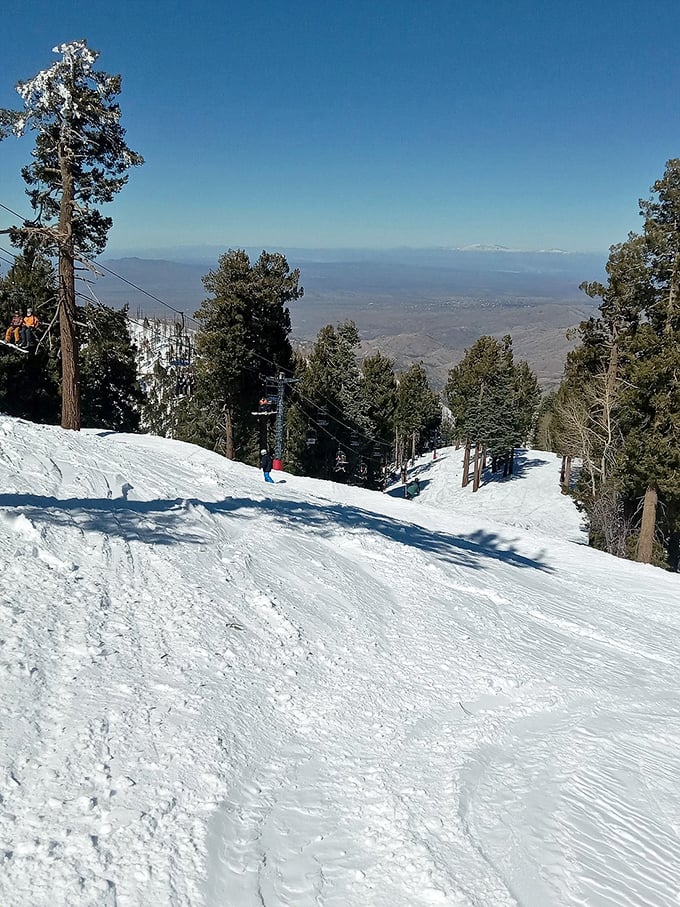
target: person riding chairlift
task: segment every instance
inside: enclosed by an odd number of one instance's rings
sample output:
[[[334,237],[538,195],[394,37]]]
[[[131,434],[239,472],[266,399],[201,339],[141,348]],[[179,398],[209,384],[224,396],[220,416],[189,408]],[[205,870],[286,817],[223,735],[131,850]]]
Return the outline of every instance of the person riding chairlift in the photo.
[[[38,327],[40,323],[38,318],[33,313],[32,309],[28,307],[26,316],[23,320],[23,324],[20,330],[20,345],[25,349],[29,349],[33,342],[33,333]]]
[[[21,315],[19,311],[14,311],[11,322],[5,333],[5,342],[18,344],[20,339],[20,332],[24,322],[23,316]]]

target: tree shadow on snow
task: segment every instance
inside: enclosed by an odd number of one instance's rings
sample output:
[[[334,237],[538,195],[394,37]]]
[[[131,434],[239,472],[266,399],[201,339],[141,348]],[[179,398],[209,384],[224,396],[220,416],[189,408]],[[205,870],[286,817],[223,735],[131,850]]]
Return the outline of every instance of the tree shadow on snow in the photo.
[[[489,558],[519,567],[552,572],[551,568],[540,560],[522,555],[511,543],[495,534],[481,529],[463,536],[432,530],[407,522],[382,516],[350,505],[328,504],[229,497],[217,502],[207,502],[194,499],[159,499],[147,501],[132,501],[123,499],[81,498],[59,499],[52,497],[27,494],[0,494],[0,509],[20,508],[22,514],[39,526],[47,525],[101,533],[147,544],[212,544],[214,537],[211,525],[202,526],[201,512],[211,514],[230,514],[237,519],[248,519],[264,511],[272,515],[285,529],[317,532],[326,538],[336,538],[339,531],[350,535],[377,534],[391,541],[436,555],[445,561],[477,569],[484,569],[484,561]]]
[[[0,494],[0,509],[19,508],[24,516],[39,525],[51,525],[63,528],[75,528],[85,532],[92,531],[148,544],[172,544],[176,542],[201,543],[209,540],[209,536],[187,530],[185,516],[192,502],[184,499],[139,501],[101,498],[76,498],[60,499],[53,497],[28,494]]]
[[[275,501],[255,502],[249,499],[243,499],[239,506],[262,506],[274,512],[284,523],[293,528],[298,525],[307,529],[316,529],[324,536],[331,538],[338,536],[338,528],[351,535],[376,534],[395,542],[434,554],[446,561],[475,569],[484,569],[484,561],[489,558],[523,568],[533,568],[545,572],[553,572],[552,568],[537,558],[530,558],[522,554],[509,542],[496,534],[481,529],[467,535],[459,535],[428,529],[411,523],[385,517],[363,509],[341,504],[327,505]],[[205,505],[210,509],[221,506],[222,501],[216,505]]]
[[[525,478],[532,469],[538,467],[546,465],[551,461],[548,460],[530,456],[527,452],[520,449],[515,452],[513,475],[503,477],[502,467],[496,473],[492,473],[490,468],[485,471],[482,483],[482,485],[488,485],[495,482],[507,482],[519,479]],[[556,481],[557,482],[559,478],[559,472],[558,470]]]

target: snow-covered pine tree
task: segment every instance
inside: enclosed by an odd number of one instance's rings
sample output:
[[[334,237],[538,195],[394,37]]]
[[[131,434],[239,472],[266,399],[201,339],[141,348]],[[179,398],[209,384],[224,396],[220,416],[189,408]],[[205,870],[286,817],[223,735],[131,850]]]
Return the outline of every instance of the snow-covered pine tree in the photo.
[[[118,311],[106,306],[88,304],[78,310],[78,320],[82,324],[80,365],[83,382],[82,407],[82,423],[84,427],[106,428],[115,431],[135,432],[139,427],[141,406],[144,399],[137,376],[136,353],[128,328],[127,309]]]
[[[12,234],[13,243],[20,245],[37,238],[45,252],[58,256],[58,296],[62,365],[62,427],[78,430],[81,424],[79,354],[76,319],[75,262],[104,251],[112,219],[103,216],[94,205],[109,202],[127,181],[126,170],[143,162],[142,157],[127,146],[120,123],[121,113],[117,100],[121,87],[121,77],[93,69],[100,54],[87,46],[86,40],[76,40],[53,48],[62,58],[32,78],[18,83],[17,90],[23,101],[24,111],[0,111],[0,139],[11,133],[21,137],[28,129],[37,132],[32,163],[23,168],[22,175],[28,186],[27,192],[36,215],[35,220],[16,227]]]
[[[193,352],[195,332],[187,328],[183,321],[144,316],[138,311],[137,318],[128,318],[128,328],[136,350],[137,376],[144,395],[141,411],[140,430],[164,437],[175,438],[181,436],[187,440],[187,432],[180,427],[190,414],[190,397],[193,390]]]

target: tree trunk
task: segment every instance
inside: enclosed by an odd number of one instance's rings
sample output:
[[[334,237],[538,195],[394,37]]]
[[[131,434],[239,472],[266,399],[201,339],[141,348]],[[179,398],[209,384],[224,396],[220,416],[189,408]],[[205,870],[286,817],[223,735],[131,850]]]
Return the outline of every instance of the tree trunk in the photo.
[[[473,493],[478,490],[480,482],[481,445],[477,442],[475,449],[473,472]]]
[[[235,448],[232,413],[230,406],[225,406],[224,412],[225,416],[225,457],[231,460],[235,460]]]
[[[672,334],[674,329],[675,303],[678,291],[678,283],[680,280],[680,249],[676,254],[674,260],[669,289],[669,294],[668,307],[666,315],[665,332],[668,335]]]
[[[412,465],[415,465],[416,453],[417,432],[412,432],[412,446],[411,455]]]
[[[79,364],[79,352],[76,321],[77,313],[76,305],[74,255],[72,228],[74,197],[74,180],[66,159],[60,158],[63,188],[60,206],[59,229],[59,286],[58,290],[60,335],[62,366],[62,415],[61,424],[64,429],[80,430],[81,424]]]
[[[562,493],[566,494],[570,491],[572,458],[570,455],[565,457],[562,484]]]
[[[668,545],[668,557],[669,569],[674,572],[678,572],[680,569],[680,532],[671,532]]]
[[[470,449],[470,443],[466,442],[464,453],[463,464],[462,487],[467,487],[469,480]]]
[[[652,558],[656,519],[656,512],[658,500],[658,494],[656,488],[652,486],[646,489],[643,507],[642,520],[636,554],[636,561],[647,564],[651,563]]]

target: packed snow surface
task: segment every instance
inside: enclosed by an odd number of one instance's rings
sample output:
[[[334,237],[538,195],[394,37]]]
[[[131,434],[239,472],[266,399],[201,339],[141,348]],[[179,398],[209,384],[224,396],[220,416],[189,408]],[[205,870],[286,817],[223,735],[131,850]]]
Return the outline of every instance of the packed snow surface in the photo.
[[[179,442],[94,431],[75,433],[0,416],[0,544],[4,559],[0,582],[0,903],[4,907],[163,907],[167,905],[337,907],[624,905],[677,906],[680,901],[680,600],[677,576],[588,550],[573,503],[558,492],[559,461],[539,451],[521,452],[515,478],[489,481],[476,493],[460,487],[461,451],[446,449],[415,464],[423,493],[407,502],[399,486],[384,494],[286,475],[267,487],[260,471]]]

